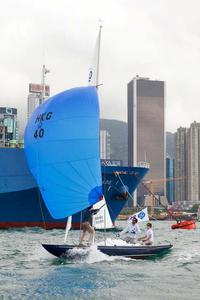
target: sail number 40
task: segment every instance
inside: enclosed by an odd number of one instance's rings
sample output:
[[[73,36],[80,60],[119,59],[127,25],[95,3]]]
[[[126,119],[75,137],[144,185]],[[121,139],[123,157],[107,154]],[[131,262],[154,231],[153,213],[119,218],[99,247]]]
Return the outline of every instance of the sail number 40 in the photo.
[[[38,129],[37,129],[34,134],[34,137],[36,138],[40,137],[38,138],[42,138],[44,135],[44,129],[42,128]]]

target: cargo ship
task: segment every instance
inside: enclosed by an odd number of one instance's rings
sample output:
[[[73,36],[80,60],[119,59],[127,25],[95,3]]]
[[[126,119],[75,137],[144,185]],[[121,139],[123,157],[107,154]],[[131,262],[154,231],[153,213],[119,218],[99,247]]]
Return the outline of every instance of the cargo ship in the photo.
[[[40,193],[35,180],[29,170],[24,150],[23,148],[0,148],[0,228],[23,227],[33,227],[38,226],[46,229],[59,228],[65,228],[66,224],[66,218],[64,219],[56,220],[52,218],[47,209]],[[105,166],[102,165],[102,173],[103,189],[104,195],[113,224],[114,223],[121,210],[127,202],[130,195],[132,195],[134,191],[147,172],[149,168],[141,167]],[[74,215],[72,221],[73,228],[80,228],[80,213]]]

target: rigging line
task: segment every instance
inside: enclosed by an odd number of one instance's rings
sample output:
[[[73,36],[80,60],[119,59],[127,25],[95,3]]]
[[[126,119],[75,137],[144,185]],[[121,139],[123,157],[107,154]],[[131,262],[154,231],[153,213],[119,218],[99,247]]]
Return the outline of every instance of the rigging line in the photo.
[[[118,172],[116,172],[116,174],[118,177],[121,183],[127,192],[129,196],[132,200],[134,200],[133,197],[126,188],[126,187],[123,182]],[[139,208],[143,208],[138,204],[137,205]],[[138,179],[138,178],[137,177],[137,179]]]
[[[107,206],[112,213],[115,218],[117,218],[118,215],[116,215],[118,214],[114,212],[109,203],[106,202]]]
[[[44,229],[47,229],[46,223],[43,210],[42,207],[42,199],[39,189],[38,190],[38,196],[40,208],[41,211],[42,219],[44,225]]]
[[[159,198],[157,198],[153,192],[142,182],[141,183],[142,185],[150,194],[151,195],[155,198],[154,199],[158,201],[163,208],[165,208],[168,214],[172,215],[172,214],[169,210],[168,212],[167,206],[163,205]]]
[[[104,205],[106,204],[109,209],[112,213],[115,218],[117,218],[117,213],[115,213],[109,204],[106,200],[106,199],[105,197],[105,201],[106,203]],[[106,177],[105,173],[106,175],[105,171],[106,165],[103,165],[104,171],[103,173],[104,175],[103,174],[104,178],[103,179],[107,178]],[[112,185],[108,186],[110,187],[111,186],[112,188]]]
[[[38,196],[39,204],[41,212],[42,220],[44,225],[44,229],[48,229],[47,228],[44,215],[42,207],[42,203],[41,194],[39,188],[39,154],[37,149],[37,167],[38,171],[37,173],[38,189]]]
[[[116,174],[118,177],[123,186],[126,188],[118,172],[116,172]],[[129,195],[130,196],[132,200],[134,200],[132,196],[127,189],[128,196]],[[156,220],[158,220],[156,218],[149,214],[150,217]],[[137,203],[137,205],[139,208],[140,209],[144,208],[142,207]],[[135,176],[139,181],[139,179],[136,175],[132,175]]]
[[[98,210],[101,210],[106,204],[105,202]]]
[[[80,220],[79,233],[79,243],[80,243],[82,232],[81,233],[82,227],[82,217],[83,211],[81,210],[80,216]]]
[[[122,180],[118,172],[115,172],[115,173],[118,177],[121,183],[127,192],[128,194],[131,198],[133,201],[133,197],[132,196],[127,189]]]

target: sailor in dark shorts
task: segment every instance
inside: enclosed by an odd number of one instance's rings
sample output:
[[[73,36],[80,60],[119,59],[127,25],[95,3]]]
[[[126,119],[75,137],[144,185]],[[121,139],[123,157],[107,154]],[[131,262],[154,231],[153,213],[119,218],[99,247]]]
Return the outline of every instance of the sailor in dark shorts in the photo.
[[[79,246],[83,246],[83,241],[85,236],[88,231],[89,234],[88,245],[91,245],[93,241],[94,237],[95,230],[94,229],[92,226],[92,216],[98,212],[100,210],[98,209],[93,209],[92,206],[90,206],[83,211],[82,216],[82,221],[81,225],[82,233],[80,240]]]

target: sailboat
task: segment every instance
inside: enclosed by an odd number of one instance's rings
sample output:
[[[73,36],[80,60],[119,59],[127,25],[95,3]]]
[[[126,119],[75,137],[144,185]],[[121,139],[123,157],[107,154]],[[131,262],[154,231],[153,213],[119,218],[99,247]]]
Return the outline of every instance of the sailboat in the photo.
[[[36,179],[45,203],[53,218],[58,219],[70,216],[90,206],[102,201],[103,197],[99,147],[99,116],[98,95],[95,87],[81,87],[65,91],[51,98],[38,107],[34,113],[26,128],[25,135],[25,149],[30,169]],[[125,256],[136,258],[144,258],[158,254],[171,248],[171,245],[149,246],[110,246],[104,245],[97,248],[102,252],[109,255]],[[56,256],[67,256],[67,252],[77,246],[64,244],[62,245],[52,245],[44,244],[43,247],[48,251]]]
[[[93,205],[101,205],[103,196],[102,182],[100,161],[99,132],[99,106],[97,86],[91,86],[74,88],[58,94],[50,98],[36,109],[28,123],[25,132],[25,150],[29,167],[37,182],[39,188],[48,210],[54,219],[60,219],[68,217],[69,221],[66,227],[65,242],[67,239],[67,234],[70,228],[71,216]],[[102,252],[109,255],[125,256],[135,258],[147,258],[147,257],[160,254],[172,247],[171,245],[149,246],[116,246],[108,246],[107,244],[96,247]],[[78,246],[70,245],[65,244],[59,245],[42,244],[47,251],[56,256],[61,257],[67,257],[70,251]]]

